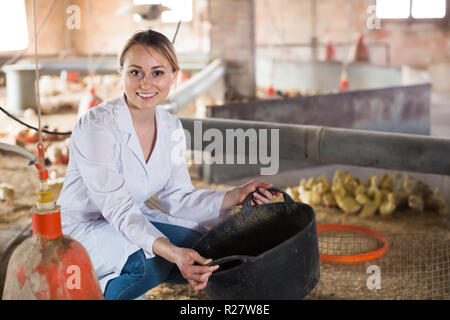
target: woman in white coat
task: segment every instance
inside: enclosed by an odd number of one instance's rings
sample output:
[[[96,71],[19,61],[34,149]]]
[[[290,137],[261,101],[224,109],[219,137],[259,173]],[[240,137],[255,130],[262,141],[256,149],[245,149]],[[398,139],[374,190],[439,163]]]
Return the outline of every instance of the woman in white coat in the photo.
[[[272,194],[267,190],[271,185],[255,180],[231,190],[218,192],[205,189],[196,190],[191,182],[185,161],[174,161],[172,150],[186,145],[185,140],[173,141],[173,132],[183,129],[180,120],[158,106],[168,95],[179,68],[173,45],[165,36],[155,31],[149,30],[136,33],[126,43],[120,55],[120,71],[124,86],[124,94],[117,99],[103,103],[88,111],[77,123],[73,131],[70,144],[70,158],[64,185],[58,201],[61,208],[63,232],[80,241],[88,252],[106,299],[134,299],[162,282],[181,282],[187,280],[194,290],[205,289],[209,277],[218,267],[206,266],[211,260],[201,256],[191,248],[205,230],[225,217],[233,206],[240,204],[253,192],[255,197],[253,204],[261,205],[270,201]],[[146,207],[144,201],[156,194],[167,214]]]

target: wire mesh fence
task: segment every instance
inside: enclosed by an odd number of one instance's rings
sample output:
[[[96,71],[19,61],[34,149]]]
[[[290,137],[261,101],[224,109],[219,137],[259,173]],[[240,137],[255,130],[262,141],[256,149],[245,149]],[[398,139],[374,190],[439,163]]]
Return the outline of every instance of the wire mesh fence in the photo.
[[[385,234],[368,235],[361,232],[345,231],[324,231],[319,233],[319,250],[321,257],[321,270],[320,281],[313,291],[308,295],[307,299],[362,299],[413,300],[417,299],[424,300],[429,299],[433,300],[450,299],[450,255],[449,251],[450,237],[450,232],[429,233]]]

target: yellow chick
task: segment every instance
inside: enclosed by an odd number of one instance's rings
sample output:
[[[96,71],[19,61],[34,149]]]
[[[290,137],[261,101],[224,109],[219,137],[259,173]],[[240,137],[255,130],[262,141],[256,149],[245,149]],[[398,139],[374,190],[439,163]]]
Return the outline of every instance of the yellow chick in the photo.
[[[387,198],[380,206],[379,211],[381,216],[390,216],[395,211],[396,207],[396,203],[395,194],[391,192],[387,194]]]
[[[311,190],[307,190],[306,187],[306,180],[302,179],[301,181],[298,189],[299,193],[299,200],[304,203],[309,204],[311,203]]]
[[[342,177],[343,181],[345,181],[353,178],[353,177],[351,173],[347,171],[343,171],[345,172],[342,172]]]
[[[310,204],[314,206],[317,206],[321,204],[321,195],[319,191],[320,190],[318,184],[317,184],[313,186],[311,192]]]
[[[380,176],[380,182],[379,187],[380,189],[383,182],[387,177],[389,175],[386,173],[382,173]]]
[[[332,184],[331,191],[334,193],[338,192],[343,194],[341,195],[344,196],[345,196],[347,192],[346,191],[341,181],[339,180],[336,181],[336,182]]]
[[[409,192],[406,191],[403,186],[403,183],[400,182],[394,186],[393,191],[394,194],[396,199],[396,207],[399,208],[407,207],[408,205],[408,200]]]
[[[362,185],[363,184],[361,178],[357,177],[355,177],[354,180],[358,186]]]
[[[305,186],[307,190],[311,190],[316,181],[317,180],[313,177],[311,177],[311,179],[310,177],[306,183],[306,186]]]
[[[416,195],[413,194],[408,197],[408,204],[410,208],[420,212],[423,212],[424,208],[424,203],[423,199]]]
[[[305,179],[301,179],[299,183],[298,188],[299,192],[303,191],[306,187],[306,181]]]
[[[344,179],[344,186],[347,191],[351,194],[355,194],[356,189],[358,186],[356,182],[353,178],[351,174],[347,174]]]
[[[363,205],[367,203],[370,199],[367,197],[366,192],[364,186],[360,185],[356,188],[355,192],[356,192],[355,200],[360,204]]]
[[[350,196],[345,196],[345,190],[342,188],[338,188],[334,193],[335,198],[337,205],[340,209],[344,211],[344,216],[345,218],[348,214],[352,214],[355,213],[360,210],[361,206]]]
[[[346,171],[343,171],[341,175],[341,179],[345,186],[346,180],[347,182],[353,179],[353,177],[351,173]]]
[[[449,209],[448,211],[448,206],[447,202],[439,193],[439,188],[435,188],[435,189],[432,194],[428,195],[426,198],[425,203],[425,207],[429,208],[436,211],[441,215],[445,216],[448,215]]]
[[[285,191],[294,201],[298,201],[299,196],[298,195],[298,189],[295,187],[287,187],[285,190]]]
[[[329,192],[331,188],[331,185],[329,184],[325,184],[325,183],[321,181],[316,184],[317,188],[317,192],[318,191],[320,195],[324,195],[324,194]]]
[[[318,181],[322,184],[321,189],[322,194],[326,193],[327,192],[331,189],[331,184],[328,180],[328,179],[326,175],[323,175],[318,178]]]
[[[0,186],[0,200],[5,201],[5,204],[10,205],[12,205],[12,203],[15,197],[15,192],[14,188],[10,185],[6,183],[1,183]]]
[[[438,212],[440,215],[447,216],[449,214],[449,210],[447,202],[444,199],[444,201],[440,207],[439,206]]]
[[[335,170],[335,172],[333,176],[332,183],[333,184],[337,183],[336,182],[341,180],[341,178],[342,172],[339,170]]]
[[[405,173],[402,185],[403,189],[408,195],[409,196],[412,192],[413,181],[412,180],[410,176],[410,175]]]
[[[380,205],[382,199],[382,195],[381,192],[377,192],[375,195],[375,196],[374,200],[370,200],[365,203],[360,213],[360,215],[362,218],[366,218],[375,215],[376,212]]]
[[[391,192],[393,189],[393,178],[387,174],[381,179],[379,188],[382,190],[387,190],[385,191]]]
[[[375,176],[373,176],[369,178],[369,186],[367,190],[367,192],[368,196],[374,198],[377,192],[379,192],[379,190],[377,184],[377,177]]]
[[[401,173],[397,172],[394,174],[393,181],[393,188],[394,192],[400,185],[401,187],[402,179]]]
[[[328,192],[322,196],[322,201],[325,205],[327,207],[332,207],[337,205],[334,195],[330,192]]]
[[[433,193],[433,191],[430,186],[419,179],[414,179],[412,186],[412,193],[419,196],[424,199],[429,195]]]
[[[388,190],[382,189],[380,191],[381,195],[382,193],[382,198],[383,200],[387,199],[388,195],[390,192]]]

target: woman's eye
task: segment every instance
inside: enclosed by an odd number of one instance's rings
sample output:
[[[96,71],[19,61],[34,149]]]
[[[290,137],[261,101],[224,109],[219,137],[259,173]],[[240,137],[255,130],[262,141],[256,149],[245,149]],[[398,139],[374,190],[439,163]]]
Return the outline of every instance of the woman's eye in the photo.
[[[153,74],[155,76],[161,76],[165,73],[163,71],[157,70],[158,71],[154,71]]]
[[[137,70],[132,70],[130,73],[134,76],[139,79],[142,79],[143,77],[143,73],[141,71]]]

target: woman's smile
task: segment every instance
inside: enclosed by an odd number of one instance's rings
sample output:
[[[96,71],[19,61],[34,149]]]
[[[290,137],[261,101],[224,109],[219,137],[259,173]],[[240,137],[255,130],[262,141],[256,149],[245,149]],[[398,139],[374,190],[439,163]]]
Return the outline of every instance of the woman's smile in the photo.
[[[153,99],[153,97],[158,93],[154,92],[150,93],[136,92],[136,93],[141,99],[145,100],[149,100]]]

